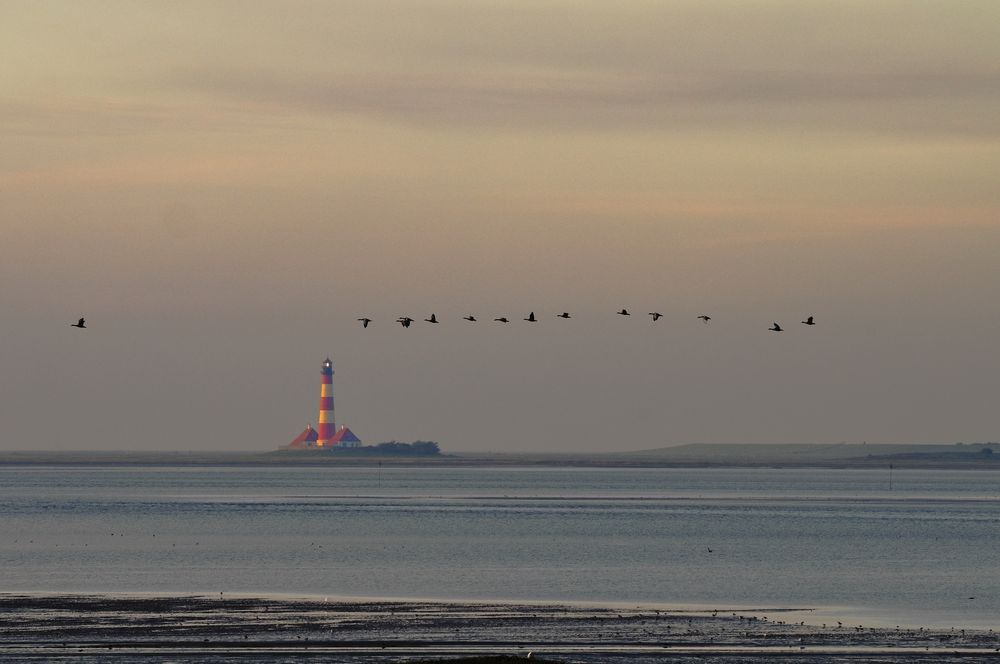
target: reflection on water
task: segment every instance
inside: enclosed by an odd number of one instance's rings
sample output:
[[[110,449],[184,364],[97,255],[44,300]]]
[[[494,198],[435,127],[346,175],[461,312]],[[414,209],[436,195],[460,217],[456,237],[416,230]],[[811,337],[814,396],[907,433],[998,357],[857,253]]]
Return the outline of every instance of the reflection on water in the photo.
[[[608,601],[745,606],[844,607],[844,615],[863,615],[883,623],[995,627],[1000,605],[1000,474],[992,472],[894,470],[891,492],[886,471],[807,469],[532,469],[526,468],[353,468],[0,468],[1,590],[247,592],[416,597]]]

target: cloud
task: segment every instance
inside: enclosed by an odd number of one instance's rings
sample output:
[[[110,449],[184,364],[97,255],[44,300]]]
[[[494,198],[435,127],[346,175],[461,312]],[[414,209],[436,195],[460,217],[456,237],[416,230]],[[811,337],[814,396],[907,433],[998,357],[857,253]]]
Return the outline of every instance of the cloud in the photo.
[[[135,99],[126,93],[118,97],[58,97],[0,101],[0,124],[8,135],[119,135],[200,131],[230,133],[263,128],[311,130],[311,117],[356,116],[436,128],[471,127],[553,131],[669,131],[679,129],[781,128],[800,124],[817,130],[899,132],[1000,137],[1000,114],[993,112],[1000,101],[1000,71],[903,71],[872,73],[791,70],[783,71],[750,70],[648,75],[545,71],[366,72],[301,74],[263,70],[189,69],[164,75],[164,85],[175,92],[160,99]]]
[[[997,135],[1000,131],[1000,115],[970,111],[970,103],[984,110],[1000,98],[1000,71],[893,71],[873,73],[791,70],[743,70],[653,75],[619,75],[579,72],[500,72],[480,71],[318,74],[308,77],[265,71],[188,71],[172,75],[172,83],[185,89],[273,111],[284,108],[325,115],[356,114],[396,122],[435,126],[477,126],[536,129],[669,130],[673,127],[779,126],[799,122],[836,131],[885,129]]]
[[[595,1],[518,3],[503,5],[435,0],[424,3],[251,3],[88,9],[67,23],[65,9],[31,5],[10,18],[0,48],[0,75],[10,78],[7,100],[0,98],[0,128],[22,132],[134,133],[188,129],[231,131],[272,123],[287,123],[301,130],[332,116],[357,116],[419,127],[564,131],[652,131],[806,128],[812,130],[996,136],[1000,127],[1000,70],[995,36],[996,2],[914,3],[635,2],[620,6]]]
[[[234,133],[250,128],[282,128],[290,125],[286,113],[272,113],[264,108],[247,109],[244,105],[235,105],[217,101],[209,103],[179,99],[140,99],[126,93],[118,96],[48,96],[22,100],[0,99],[0,127],[8,137],[14,136],[66,138],[123,136],[141,134],[161,134],[195,132]]]

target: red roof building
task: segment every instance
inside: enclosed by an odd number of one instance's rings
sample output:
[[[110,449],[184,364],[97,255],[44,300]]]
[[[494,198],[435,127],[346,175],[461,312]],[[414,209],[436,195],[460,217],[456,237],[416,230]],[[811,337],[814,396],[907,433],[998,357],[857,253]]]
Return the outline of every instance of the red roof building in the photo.
[[[330,441],[330,446],[347,447],[358,447],[362,445],[362,441],[346,426],[342,426],[336,433]]]
[[[309,447],[315,447],[318,436],[317,432],[309,425],[307,425],[306,429],[301,433],[287,445],[287,448],[292,449],[303,449]]]

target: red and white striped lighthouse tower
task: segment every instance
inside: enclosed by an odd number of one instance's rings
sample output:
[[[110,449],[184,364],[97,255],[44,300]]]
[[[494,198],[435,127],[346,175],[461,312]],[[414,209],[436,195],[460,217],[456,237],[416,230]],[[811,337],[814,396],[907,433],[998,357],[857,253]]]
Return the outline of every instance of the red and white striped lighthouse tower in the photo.
[[[334,413],[333,375],[332,362],[328,357],[321,366],[321,388],[316,446],[321,447],[328,446],[336,431]]]

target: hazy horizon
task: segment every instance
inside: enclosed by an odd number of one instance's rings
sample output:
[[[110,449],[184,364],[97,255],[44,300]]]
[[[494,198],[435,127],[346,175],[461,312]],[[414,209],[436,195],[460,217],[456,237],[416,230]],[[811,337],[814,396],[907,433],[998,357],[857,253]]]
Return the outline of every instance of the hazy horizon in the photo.
[[[689,443],[985,442],[998,439],[1000,232],[1000,5],[989,2],[634,2],[622,7],[600,2],[465,3],[229,2],[130,3],[85,1],[69,3],[10,2],[0,6],[0,296],[4,311],[0,366],[0,450],[272,450],[316,422],[320,362],[333,358],[338,419],[366,442],[435,440],[447,451],[590,452],[637,450]],[[403,314],[418,319],[407,331],[392,321]],[[84,315],[89,329],[68,327]]]

